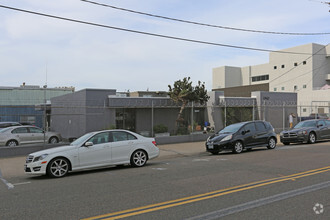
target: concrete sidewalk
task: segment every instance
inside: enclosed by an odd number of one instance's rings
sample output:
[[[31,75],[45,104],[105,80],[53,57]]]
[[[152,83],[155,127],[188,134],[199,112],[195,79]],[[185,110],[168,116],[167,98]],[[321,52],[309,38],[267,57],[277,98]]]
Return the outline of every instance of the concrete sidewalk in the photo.
[[[173,157],[188,156],[194,155],[205,152],[206,151],[205,146],[205,142],[191,142],[187,143],[171,144],[163,145],[159,145],[160,153],[159,157],[155,160],[160,159],[169,158]],[[25,175],[24,172],[23,167],[24,169],[25,160],[27,155],[25,156],[14,157],[8,158],[0,158],[0,179],[1,177],[5,178],[8,178]]]

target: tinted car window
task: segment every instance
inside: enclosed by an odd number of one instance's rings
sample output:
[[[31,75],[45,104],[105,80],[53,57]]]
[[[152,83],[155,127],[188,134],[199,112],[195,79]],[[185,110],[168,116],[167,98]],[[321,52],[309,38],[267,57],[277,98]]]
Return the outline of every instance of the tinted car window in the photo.
[[[99,144],[105,143],[109,142],[109,134],[108,132],[105,132],[97,134],[88,140],[88,142],[92,142],[94,145]]]
[[[115,142],[118,141],[122,141],[133,140],[138,139],[135,136],[130,134],[126,132],[122,132],[118,131],[119,132],[112,132],[113,137],[113,141]]]
[[[12,133],[19,134],[24,133],[28,133],[28,132],[27,128],[23,127],[25,128],[17,128],[12,131]]]
[[[243,129],[245,130],[243,131],[247,131],[254,132],[256,131],[255,124],[255,123],[250,123],[246,125],[245,125]]]
[[[330,126],[330,120],[325,120],[326,125],[329,126]]]
[[[42,133],[44,132],[40,129],[34,127],[30,127],[29,129],[30,133]]]
[[[265,131],[266,129],[265,124],[262,122],[256,122],[255,125],[256,123],[256,127],[257,131]]]
[[[317,125],[320,126],[325,126],[325,122],[323,121],[318,121]]]

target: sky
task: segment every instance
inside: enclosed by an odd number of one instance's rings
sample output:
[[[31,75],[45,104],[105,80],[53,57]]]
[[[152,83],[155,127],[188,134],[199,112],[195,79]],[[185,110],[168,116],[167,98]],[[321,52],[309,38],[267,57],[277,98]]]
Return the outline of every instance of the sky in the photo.
[[[268,52],[241,49],[170,39],[74,22],[37,15],[0,7],[0,86],[20,86],[24,82],[28,85],[37,85],[42,86],[46,84],[49,88],[60,87],[75,87],[76,91],[87,88],[108,89],[115,89],[119,92],[130,91],[168,91],[168,86],[185,77],[190,77],[194,85],[199,81],[204,82],[208,90],[212,90],[212,69],[223,65],[240,67],[267,63],[269,56]],[[276,32],[317,33],[330,33],[330,7],[317,1],[303,0],[278,0],[274,1],[256,0],[249,1],[243,0],[165,0],[90,0],[95,2],[136,11],[178,19],[220,26]],[[0,5],[55,16],[124,29],[212,43],[271,50],[279,50],[305,44],[316,43],[325,45],[329,43],[330,35],[299,35],[265,34],[216,28],[167,20],[129,12],[93,4],[79,0],[0,0]]]

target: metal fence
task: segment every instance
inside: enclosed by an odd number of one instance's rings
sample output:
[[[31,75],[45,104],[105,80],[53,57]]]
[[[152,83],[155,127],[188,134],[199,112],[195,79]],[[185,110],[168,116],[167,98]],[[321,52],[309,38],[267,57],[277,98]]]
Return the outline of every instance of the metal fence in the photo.
[[[0,106],[0,122],[7,121],[12,121],[21,122],[25,124],[32,124],[45,129],[60,132],[64,138],[70,138],[79,136],[90,131],[97,130],[118,128],[131,130],[146,136],[153,136],[161,134],[164,135],[180,135],[194,133],[213,132],[231,124],[244,121],[262,120],[269,121],[278,132],[289,128],[289,116],[291,112],[295,115],[294,124],[296,124],[300,121],[315,118],[329,118],[330,105],[296,105],[296,103],[271,103],[264,102],[259,104],[254,100],[238,100],[234,101],[224,100],[214,105],[205,105],[203,106],[192,103],[188,104],[183,112],[182,119],[178,124],[177,118],[181,106],[175,103],[169,103],[169,101],[159,100],[159,102],[149,101],[147,105],[143,102],[137,103],[128,100],[129,104],[120,103],[120,105],[86,106],[82,105],[69,107],[59,105],[45,108],[33,106]]]

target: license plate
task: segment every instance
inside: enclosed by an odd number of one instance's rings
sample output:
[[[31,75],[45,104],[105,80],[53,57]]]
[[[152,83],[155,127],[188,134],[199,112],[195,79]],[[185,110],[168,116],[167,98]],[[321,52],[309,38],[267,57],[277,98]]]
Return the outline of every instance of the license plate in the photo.
[[[209,149],[213,149],[214,148],[213,144],[209,144],[208,147]]]

